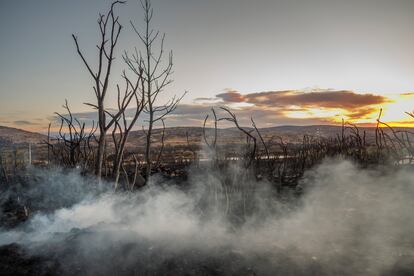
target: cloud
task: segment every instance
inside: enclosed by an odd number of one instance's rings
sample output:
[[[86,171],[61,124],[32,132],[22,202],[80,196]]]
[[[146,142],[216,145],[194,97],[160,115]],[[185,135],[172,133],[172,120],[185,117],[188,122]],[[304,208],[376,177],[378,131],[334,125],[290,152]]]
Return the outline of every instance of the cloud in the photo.
[[[214,107],[219,117],[227,116],[217,107],[226,106],[232,109],[237,116],[240,124],[246,126],[251,126],[251,117],[255,120],[258,127],[270,127],[278,125],[307,125],[338,124],[343,119],[354,123],[369,124],[374,125],[380,108],[386,104],[391,103],[391,99],[384,96],[372,94],[363,94],[346,90],[314,90],[306,91],[292,90],[243,93],[233,89],[226,89],[221,93],[217,94],[216,97],[207,97],[195,99],[192,104],[180,104],[175,111],[166,118],[166,127],[189,126],[202,127],[205,117],[209,114],[211,119],[211,108]],[[47,129],[47,125],[41,125],[41,119],[22,120],[2,122],[10,126],[22,127],[26,129]],[[73,112],[73,116],[85,123],[87,128],[91,128],[92,122],[97,123],[97,111],[88,111],[86,112]],[[148,114],[143,113],[133,129],[138,130],[147,125]],[[45,119],[53,122],[52,128],[53,132],[60,126],[60,120],[55,116],[51,116]],[[126,109],[126,118],[134,116],[134,108]],[[221,121],[218,127],[229,127],[231,124]],[[399,96],[412,96],[410,92]],[[398,105],[399,101],[396,97],[394,103]],[[404,115],[401,110],[401,122]],[[154,127],[162,127],[160,123]]]
[[[203,104],[203,103],[216,102],[219,100],[217,97],[201,97],[194,99],[194,103]]]
[[[355,120],[368,117],[372,114],[379,113],[379,112],[378,108],[369,106],[370,107],[355,109],[357,110],[349,112],[346,114],[348,118],[352,120],[353,119]]]
[[[227,92],[216,95],[216,97],[221,99],[225,102],[234,102],[238,103],[241,102],[245,102],[246,98],[237,91],[227,91]]]
[[[242,110],[258,110],[270,114],[263,117],[271,118],[273,113],[273,120],[276,116],[279,123],[293,123],[306,124],[310,123],[323,124],[329,124],[336,123],[344,118],[346,120],[362,121],[373,120],[381,106],[392,102],[390,99],[384,96],[367,93],[363,94],[347,90],[320,90],[322,89],[307,91],[291,90],[256,92],[242,94],[234,89],[226,91],[217,95],[216,98],[221,101],[221,104],[238,107]],[[245,104],[246,106],[240,105]]]
[[[210,114],[213,106],[220,118],[226,115],[217,108],[221,106],[228,106],[235,112],[241,124],[251,126],[250,118],[254,118],[259,127],[268,127],[278,125],[304,125],[335,124],[341,122],[342,118],[355,123],[365,123],[370,122],[374,123],[381,105],[392,102],[389,98],[379,95],[358,93],[346,90],[320,90],[302,91],[296,90],[274,91],[247,93],[243,94],[233,89],[227,89],[222,93],[218,94],[215,98],[204,97],[195,99],[192,104],[180,104],[174,112],[167,117],[166,123],[167,127],[186,126],[202,126],[206,115]],[[89,124],[98,119],[96,111],[91,112],[73,113],[78,119]],[[147,126],[148,114],[142,114],[136,124],[135,129],[141,129],[142,124]],[[135,109],[127,109],[125,117],[131,117]],[[222,127],[230,126],[228,124],[220,123]]]
[[[14,123],[12,124],[19,126],[27,126],[38,125],[38,123],[33,122],[25,120],[17,120],[12,122]]]
[[[407,93],[403,93],[399,95],[403,96],[414,96],[414,92],[409,92]]]
[[[371,94],[358,94],[352,91],[343,90],[335,91],[327,91],[307,92],[292,90],[288,90],[284,91],[275,91],[251,93],[243,95],[236,91],[230,91],[216,95],[217,97],[228,103],[235,103],[244,102],[253,104],[258,106],[277,107],[297,106],[304,107],[338,108],[347,109],[376,105],[389,102],[387,98],[383,96]]]

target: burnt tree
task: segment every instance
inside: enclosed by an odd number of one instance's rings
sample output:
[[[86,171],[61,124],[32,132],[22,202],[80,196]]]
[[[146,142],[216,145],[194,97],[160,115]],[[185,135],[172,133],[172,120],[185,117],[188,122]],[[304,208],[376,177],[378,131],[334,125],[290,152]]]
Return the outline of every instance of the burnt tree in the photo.
[[[141,5],[144,12],[144,29],[141,33],[132,21],[130,22],[144,49],[140,52],[136,47],[132,56],[126,52],[124,55],[124,59],[134,73],[138,75],[143,72],[144,85],[143,88],[146,99],[146,105],[144,110],[148,115],[148,128],[146,132],[146,147],[145,151],[146,173],[145,172],[147,182],[152,172],[152,165],[153,159],[151,155],[153,130],[156,123],[161,122],[166,116],[174,111],[185,94],[180,97],[175,96],[163,104],[158,104],[157,100],[160,95],[172,81],[173,55],[171,50],[169,53],[167,63],[163,59],[165,58],[164,45],[165,33],[161,37],[159,31],[155,31],[151,26],[153,15],[153,10],[150,0],[142,0]],[[158,43],[160,48],[155,52],[154,49]]]
[[[107,121],[107,114],[105,108],[105,101],[110,83],[110,77],[114,59],[115,49],[121,32],[122,26],[119,22],[119,17],[114,15],[114,9],[116,5],[125,3],[125,1],[116,1],[111,4],[110,10],[105,15],[101,14],[99,16],[98,22],[100,33],[100,40],[97,46],[98,52],[98,64],[94,71],[90,64],[86,59],[80,48],[77,37],[72,33],[72,36],[75,43],[77,52],[86,67],[94,82],[94,87],[93,87],[96,98],[96,103],[94,104],[86,103],[89,105],[97,109],[98,115],[98,122],[99,134],[97,156],[95,166],[95,173],[99,179],[102,175],[102,168],[104,157],[106,139],[106,135],[109,130],[125,110],[120,110]]]

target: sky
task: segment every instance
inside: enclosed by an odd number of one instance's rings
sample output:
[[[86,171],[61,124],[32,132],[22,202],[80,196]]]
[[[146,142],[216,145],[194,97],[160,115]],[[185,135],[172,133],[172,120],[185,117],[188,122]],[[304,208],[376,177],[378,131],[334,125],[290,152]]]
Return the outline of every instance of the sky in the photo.
[[[395,125],[410,125],[409,117],[403,113],[414,109],[414,1],[408,0],[153,0],[154,16],[154,28],[166,33],[165,48],[174,51],[174,81],[159,100],[160,105],[173,96],[189,91],[174,115],[166,121],[168,126],[183,125],[201,126],[204,117],[212,106],[229,106],[246,122],[252,115],[260,126],[326,124],[337,124],[343,119],[354,123],[373,124],[381,108],[385,109],[382,119]],[[93,63],[96,59],[96,44],[99,38],[97,20],[99,12],[106,12],[112,1],[104,0],[12,0],[0,0],[0,125],[44,132],[50,120],[54,120],[54,112],[63,112],[62,105],[67,98],[73,111],[85,119],[92,119],[94,114],[84,102],[93,102],[92,81],[76,52],[71,33],[76,34],[87,59]],[[143,26],[142,10],[137,0],[129,0],[126,5],[119,6],[116,11],[124,28],[121,35],[112,76],[110,91],[105,104],[109,107],[115,106],[115,84],[121,81],[121,73],[126,67],[121,58],[122,52],[141,46],[129,23],[130,19],[139,27]]]

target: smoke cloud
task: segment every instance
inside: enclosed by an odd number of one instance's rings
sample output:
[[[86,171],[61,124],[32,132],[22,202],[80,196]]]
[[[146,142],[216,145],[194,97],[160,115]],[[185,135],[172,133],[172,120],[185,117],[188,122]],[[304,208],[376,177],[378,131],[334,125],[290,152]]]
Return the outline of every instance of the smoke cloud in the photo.
[[[220,200],[223,196],[222,190],[211,187],[218,187],[224,176],[213,170],[190,173],[189,186],[184,187],[155,178],[149,186],[136,193],[112,193],[103,188],[95,189],[88,180],[58,171],[51,172],[43,178],[45,187],[54,185],[44,197],[64,195],[66,190],[77,186],[75,193],[80,197],[60,196],[61,204],[52,204],[55,209],[39,211],[19,228],[1,231],[0,244],[19,243],[33,254],[57,260],[62,274],[103,275],[338,275],[396,275],[413,271],[414,263],[414,212],[414,185],[414,172],[407,169],[360,169],[349,161],[338,159],[330,159],[306,173],[299,185],[300,189],[278,196],[270,184],[247,176],[238,185],[245,189],[236,189],[232,196],[233,202],[244,198],[238,194],[247,189],[251,195],[248,199],[249,210],[239,222],[233,216],[239,216],[242,212],[230,214]],[[228,173],[240,174],[240,168],[235,167]],[[39,194],[35,188],[28,197]]]

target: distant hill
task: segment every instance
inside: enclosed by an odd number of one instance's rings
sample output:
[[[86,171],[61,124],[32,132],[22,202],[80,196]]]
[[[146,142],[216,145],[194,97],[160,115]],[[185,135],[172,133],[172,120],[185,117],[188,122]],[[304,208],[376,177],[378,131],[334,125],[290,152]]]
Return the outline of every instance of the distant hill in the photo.
[[[309,126],[279,126],[267,128],[261,128],[260,132],[266,141],[275,136],[283,138],[285,142],[300,142],[304,135],[308,135],[328,138],[340,135],[342,130],[341,126],[327,125],[313,125]],[[187,144],[187,136],[190,144],[199,144],[204,143],[203,132],[203,127],[173,127],[165,129],[165,135],[164,140],[166,145],[174,146]],[[34,144],[43,142],[47,139],[46,135],[8,127],[0,126],[0,143],[27,143],[29,142]],[[237,143],[245,142],[245,135],[236,128],[218,129],[218,144]],[[127,148],[141,148],[145,146],[145,134],[143,130],[131,131],[128,142]],[[371,127],[360,127],[359,131],[362,137],[366,131],[367,140],[373,140],[375,133],[375,128]],[[162,134],[162,129],[154,129],[153,134],[153,141],[155,146],[160,145]],[[206,128],[206,135],[209,142],[214,138],[214,129]],[[397,130],[413,130],[406,128],[394,128]],[[249,130],[254,130],[251,128],[245,128]],[[107,139],[111,139],[110,134]]]
[[[31,132],[20,129],[2,126],[0,126],[0,143],[10,143],[14,144],[27,143],[31,143],[36,144],[41,142],[47,139],[47,136],[43,135],[39,133]]]
[[[285,142],[296,143],[300,143],[305,135],[327,138],[334,137],[342,134],[342,127],[331,125],[312,125],[308,126],[279,126],[259,129],[262,136],[267,141],[273,137],[282,137]],[[197,144],[204,143],[203,132],[203,127],[174,127],[165,129],[165,144],[174,146],[187,144],[187,135],[190,144]],[[222,144],[245,143],[245,135],[236,128],[218,129],[218,143]],[[145,133],[141,130],[131,132],[128,147],[137,148],[145,146]],[[357,127],[361,138],[365,135],[367,142],[375,142],[375,127]],[[162,135],[162,129],[155,129],[153,139],[155,145],[159,145]],[[206,135],[209,142],[214,138],[214,129],[206,128]],[[413,128],[393,128],[396,130],[406,130],[413,131]],[[348,126],[346,129],[346,136],[352,132]],[[391,134],[389,130],[385,127],[384,131]],[[254,129],[246,127],[245,129],[253,131]]]
[[[261,128],[259,130],[265,140],[271,139],[273,136],[282,137],[285,142],[301,142],[304,135],[317,136],[327,138],[342,134],[342,126],[324,125],[313,125],[311,126],[280,126],[268,128]],[[180,145],[187,144],[187,136],[190,143],[193,144],[199,144],[204,142],[202,127],[174,127],[165,129],[165,145]],[[233,128],[218,129],[218,144],[226,144],[245,142],[245,135],[236,128],[232,127]],[[134,148],[139,148],[145,146],[145,133],[141,130],[131,132],[129,141],[127,147]],[[362,137],[365,130],[367,139],[372,141],[375,134],[375,128],[361,127],[359,130]],[[162,133],[162,129],[155,129],[153,139],[155,145],[157,145],[161,142]],[[209,142],[214,138],[214,129],[208,128],[206,130],[206,135]],[[251,128],[244,128],[248,130],[254,130]],[[346,133],[350,133],[348,129]]]

